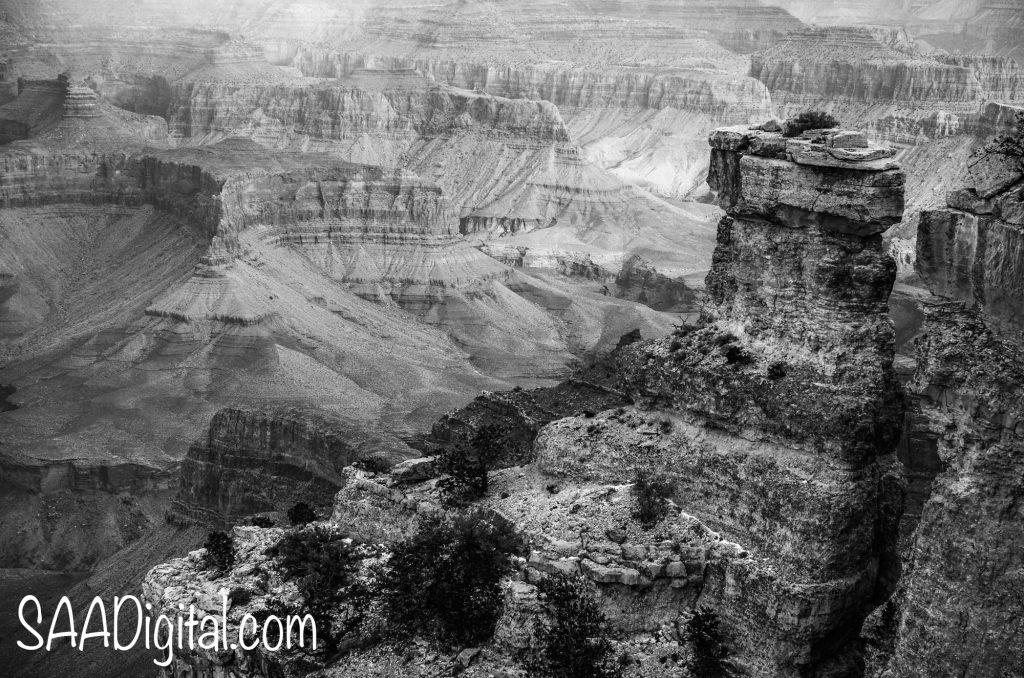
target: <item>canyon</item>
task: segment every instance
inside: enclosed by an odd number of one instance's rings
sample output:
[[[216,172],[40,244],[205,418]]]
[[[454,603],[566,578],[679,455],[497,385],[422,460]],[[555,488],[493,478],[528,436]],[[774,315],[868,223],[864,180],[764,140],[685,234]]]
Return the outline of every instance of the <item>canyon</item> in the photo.
[[[902,396],[893,370],[894,332],[885,307],[897,273],[880,234],[902,217],[905,176],[888,148],[869,146],[863,132],[814,132],[796,139],[743,126],[719,129],[711,137],[710,184],[727,216],[722,217],[699,326],[680,326],[666,338],[623,340],[612,358],[615,387],[566,382],[555,392],[489,393],[435,425],[435,437],[450,440],[475,427],[503,422],[517,446],[511,458],[496,459],[482,507],[522,533],[532,547],[507,584],[506,621],[498,629],[521,624],[538,578],[550,573],[574,573],[593,582],[612,627],[642,676],[673,646],[671,631],[691,608],[711,604],[728,628],[734,664],[748,676],[858,675],[861,624],[873,607],[890,596],[899,578],[897,528],[905,491],[894,455],[903,420]],[[436,470],[421,462],[415,474],[402,464],[384,476],[349,468],[329,522],[371,543],[395,544],[444,504],[437,495]],[[274,561],[260,555],[279,533],[235,527],[244,563],[227,573],[230,585],[250,592],[232,613],[233,624],[267,597],[294,600],[288,580],[276,580]],[[189,584],[203,578],[201,557],[196,554],[154,568],[143,585],[153,609],[171,612],[180,604],[208,605],[214,583]],[[653,531],[631,521],[624,491],[638,468],[664,477],[672,488],[670,517]],[[173,658],[170,673],[207,675],[267,664],[288,670],[272,657],[241,652],[226,654],[202,653]],[[519,638],[498,633],[488,661],[509,664]],[[541,403],[554,395],[562,411],[548,414]],[[799,323],[813,318],[813,333]]]
[[[506,609],[493,640],[458,672],[514,675],[544,574],[571,573],[590,582],[633,676],[672,675],[692,611],[708,606],[721,620],[734,669],[752,676],[1024,675],[1019,617],[1019,507],[1022,172],[1016,159],[992,151],[991,139],[1018,130],[1024,97],[1017,2],[861,3],[789,0],[437,2],[240,0],[232,3],[3,0],[0,5],[0,568],[3,596],[50,576],[76,598],[141,590],[156,610],[174,611],[178,602],[208,604],[224,584],[241,593],[232,620],[274,597],[300,607],[302,597],[266,552],[286,531],[246,525],[256,513],[281,526],[295,502],[314,504],[322,524],[391,549],[444,507],[435,455],[498,426],[508,448],[490,463],[489,492],[475,504],[532,544],[502,583]],[[134,675],[153,653],[29,656],[0,644],[22,675]],[[179,655],[166,676],[303,675],[302,661],[241,653]],[[669,517],[651,530],[632,515],[638,468],[670,485]],[[208,574],[199,545],[212,528],[233,534],[239,563],[221,579]],[[398,671],[369,644],[323,674],[341,677]],[[842,128],[794,133],[793,116],[812,109],[834,114]],[[427,676],[436,660],[419,653],[406,670]]]

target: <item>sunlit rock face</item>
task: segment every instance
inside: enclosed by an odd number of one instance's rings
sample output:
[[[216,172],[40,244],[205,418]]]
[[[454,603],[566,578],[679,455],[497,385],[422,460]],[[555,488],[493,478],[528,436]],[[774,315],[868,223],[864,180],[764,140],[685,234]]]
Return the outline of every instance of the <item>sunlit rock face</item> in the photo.
[[[715,605],[735,631],[745,665],[756,676],[818,671],[855,675],[858,629],[879,590],[891,586],[895,566],[891,544],[901,501],[900,483],[889,470],[902,418],[901,397],[892,371],[893,329],[885,311],[896,268],[883,246],[880,233],[902,216],[903,174],[886,148],[870,145],[861,134],[830,130],[788,139],[775,132],[728,127],[712,134],[712,171],[709,182],[728,215],[721,221],[702,326],[680,329],[671,337],[626,348],[619,362],[622,388],[638,403],[678,414],[685,444],[651,448],[644,461],[674,479],[676,503],[750,550],[754,560],[710,572],[702,599]],[[538,441],[540,459],[564,457],[573,443],[590,450],[570,427],[563,433],[554,425]],[[788,615],[779,613],[798,600],[819,613]],[[619,456],[603,463],[600,451],[592,449],[598,475]],[[613,440],[629,432],[610,433]]]

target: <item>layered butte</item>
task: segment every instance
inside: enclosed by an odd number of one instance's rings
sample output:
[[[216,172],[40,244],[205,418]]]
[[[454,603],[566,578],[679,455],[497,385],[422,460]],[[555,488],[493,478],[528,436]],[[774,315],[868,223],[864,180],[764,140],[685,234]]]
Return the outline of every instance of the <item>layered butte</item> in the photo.
[[[632,455],[646,468],[661,468],[673,482],[675,502],[748,550],[748,556],[708,572],[701,600],[714,604],[730,626],[750,674],[770,676],[823,672],[849,673],[856,653],[856,633],[878,587],[892,576],[892,555],[885,536],[900,498],[897,481],[887,470],[898,436],[902,409],[892,369],[893,332],[886,305],[896,268],[882,245],[881,233],[902,216],[904,176],[887,149],[869,146],[862,133],[831,130],[788,140],[779,133],[728,127],[712,134],[711,186],[728,215],[721,220],[702,327],[682,328],[669,338],[628,348],[620,360],[621,384],[638,404],[679,414],[676,437],[642,451],[615,440],[616,454],[605,460],[599,449],[577,442],[601,472]],[[541,460],[574,455],[555,424],[541,446]]]

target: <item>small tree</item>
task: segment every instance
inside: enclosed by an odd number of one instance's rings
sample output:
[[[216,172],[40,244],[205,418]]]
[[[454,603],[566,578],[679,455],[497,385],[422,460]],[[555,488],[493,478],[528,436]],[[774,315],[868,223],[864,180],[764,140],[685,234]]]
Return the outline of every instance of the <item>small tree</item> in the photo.
[[[394,636],[400,639],[419,636],[444,644],[475,645],[490,639],[504,603],[499,579],[510,569],[509,555],[522,550],[522,545],[509,525],[500,524],[478,512],[452,517],[436,516],[425,518],[414,536],[395,547],[389,560],[376,574],[376,592],[380,597],[384,616]]]
[[[541,598],[544,614],[535,627],[537,646],[525,662],[530,675],[539,678],[615,678],[622,673],[616,661],[605,619],[587,580],[561,573],[541,579],[537,585]]]
[[[289,520],[293,526],[303,526],[318,519],[315,512],[306,502],[299,502],[290,508],[287,513]]]
[[[438,482],[441,499],[448,507],[461,507],[484,496],[488,489],[488,472],[490,467],[505,451],[508,444],[508,430],[504,427],[488,425],[479,429],[469,441],[460,441],[451,447],[444,450],[438,455],[437,461],[440,472],[447,475]]]
[[[658,477],[640,468],[636,468],[634,480],[631,492],[636,502],[636,506],[632,513],[633,517],[644,527],[649,529],[664,518],[668,510],[668,499],[671,495],[672,485],[667,480]]]
[[[204,545],[206,551],[205,564],[208,569],[224,572],[228,571],[234,566],[235,554],[233,538],[224,531],[211,531]]]
[[[321,525],[315,525],[287,532],[275,546],[275,553],[280,559],[280,568],[288,578],[296,579],[299,591],[303,597],[306,609],[313,618],[328,656],[337,651],[339,641],[360,625],[365,607],[366,589],[356,577],[363,558],[357,544],[340,532]]]
[[[836,128],[840,126],[839,120],[829,113],[822,111],[805,111],[787,120],[785,128],[785,136],[790,137],[800,136],[804,131],[819,129],[829,129]]]
[[[686,637],[691,646],[691,655],[687,664],[691,672],[700,678],[730,678],[733,673],[727,661],[729,654],[720,629],[720,619],[714,610],[706,606],[700,606],[686,625]]]

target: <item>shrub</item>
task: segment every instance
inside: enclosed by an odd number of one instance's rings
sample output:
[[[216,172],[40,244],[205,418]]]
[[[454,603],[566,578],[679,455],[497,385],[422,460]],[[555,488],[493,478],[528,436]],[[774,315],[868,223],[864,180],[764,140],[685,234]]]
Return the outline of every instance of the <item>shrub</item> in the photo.
[[[205,564],[208,569],[225,572],[233,568],[235,557],[235,551],[232,537],[223,531],[211,531],[204,545],[206,551]]]
[[[289,520],[293,526],[303,526],[318,519],[315,512],[306,502],[299,502],[290,508],[287,513]]]
[[[691,655],[687,663],[689,670],[696,676],[703,678],[726,678],[733,675],[727,660],[729,653],[725,645],[720,628],[720,621],[716,612],[709,607],[701,606],[687,623],[686,630],[686,637],[691,646]]]
[[[326,526],[315,525],[287,532],[274,547],[274,554],[280,558],[279,565],[286,577],[297,580],[297,586],[304,600],[305,608],[315,621],[318,633],[318,642],[322,639],[326,654],[333,654],[342,638],[356,628],[362,620],[362,612],[365,608],[366,588],[357,576],[364,554],[354,542],[343,534]]]
[[[767,371],[768,378],[772,380],[777,380],[785,377],[787,373],[785,363],[781,362],[775,362],[770,364]]]
[[[786,127],[785,136],[790,137],[800,136],[804,131],[819,129],[829,129],[841,126],[839,120],[827,112],[821,111],[805,111],[786,121]]]
[[[506,427],[488,425],[480,428],[468,442],[461,441],[441,452],[437,457],[438,469],[447,476],[439,481],[438,486],[442,502],[450,507],[461,507],[484,496],[488,489],[488,471],[491,465],[504,454],[508,446],[508,431]]]
[[[424,519],[415,535],[395,547],[390,558],[376,573],[376,592],[380,597],[382,613],[396,639],[420,636],[441,644],[476,645],[490,638],[502,611],[503,597],[499,582],[510,566],[509,555],[523,550],[520,541],[508,524],[498,524],[492,519],[476,512],[448,517],[433,516]]]
[[[384,473],[390,470],[393,464],[387,460],[383,455],[373,455],[357,460],[353,465],[358,469],[366,472],[377,473]]]
[[[530,675],[539,678],[614,678],[622,673],[615,661],[606,621],[586,580],[561,573],[540,579],[538,589],[541,596],[543,615],[535,628],[537,645],[526,659],[526,667]]]
[[[252,517],[250,522],[254,526],[262,528],[269,528],[274,526],[274,522],[270,518],[261,515],[257,515]]]
[[[668,499],[671,495],[672,489],[671,483],[664,479],[656,477],[642,469],[637,467],[631,492],[636,501],[636,506],[632,514],[642,526],[649,529],[664,518],[668,510]]]

